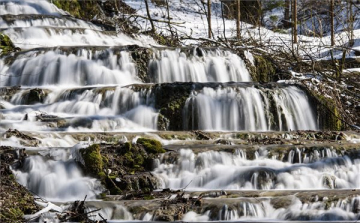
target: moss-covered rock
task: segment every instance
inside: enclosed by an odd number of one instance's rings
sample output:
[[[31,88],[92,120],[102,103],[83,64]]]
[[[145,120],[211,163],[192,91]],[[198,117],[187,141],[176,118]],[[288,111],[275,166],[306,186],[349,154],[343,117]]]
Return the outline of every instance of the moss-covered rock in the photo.
[[[97,144],[93,144],[87,148],[83,149],[80,150],[80,153],[84,162],[85,169],[88,174],[95,176],[99,176],[97,177],[104,175],[103,170],[103,158],[101,155],[100,150],[100,146]]]
[[[78,18],[80,18],[86,20],[90,20],[101,11],[97,3],[97,1],[93,0],[86,1],[72,0],[67,1],[57,0],[53,0],[52,3],[54,4],[59,8],[70,13],[72,15]]]
[[[103,169],[106,169],[106,174],[102,172],[103,174],[98,174],[97,176],[101,181],[110,194],[114,195],[119,194],[123,194],[123,191],[140,191],[147,193],[157,188],[157,179],[148,172],[154,170],[154,160],[158,158],[160,153],[165,152],[160,142],[155,140],[149,139],[141,138],[134,144],[128,142],[115,145],[106,146],[106,147],[100,150],[94,149],[97,157],[102,157]],[[98,172],[99,168],[93,167],[89,167]],[[89,168],[85,163],[85,169]],[[99,150],[101,154],[97,154]]]
[[[254,81],[260,82],[264,83],[274,81],[275,78],[274,77],[276,74],[276,69],[272,62],[265,57],[263,56],[258,55],[254,55],[255,69],[255,73],[254,71],[252,77]]]
[[[150,83],[150,79],[148,75],[148,66],[152,53],[153,53],[151,49],[145,48],[136,48],[135,50],[131,52],[131,56],[133,60],[136,64],[137,72],[137,74],[142,81],[146,83]]]
[[[316,97],[315,101],[317,109],[317,116],[319,123],[319,127],[323,130],[329,130],[338,131],[342,130],[343,126],[341,120],[341,114],[337,105],[334,99],[332,98],[326,97],[323,95],[318,94],[318,95],[314,96]]]
[[[153,139],[139,138],[137,141],[137,143],[143,146],[144,146],[145,149],[147,153],[156,154],[160,153],[164,153],[165,151],[162,146],[162,144],[158,141]]]
[[[191,85],[189,84],[173,84],[162,84],[155,87],[155,95],[156,101],[155,108],[158,109],[163,118],[166,118],[167,120],[166,124],[168,128],[167,130],[183,130],[183,125],[185,117],[183,117],[183,110],[185,103],[189,96],[191,92]],[[160,121],[164,121],[161,118]],[[163,123],[158,123],[161,125]]]
[[[17,49],[11,40],[8,36],[2,33],[0,33],[0,56],[2,56],[9,53],[20,50],[19,49],[18,47]]]

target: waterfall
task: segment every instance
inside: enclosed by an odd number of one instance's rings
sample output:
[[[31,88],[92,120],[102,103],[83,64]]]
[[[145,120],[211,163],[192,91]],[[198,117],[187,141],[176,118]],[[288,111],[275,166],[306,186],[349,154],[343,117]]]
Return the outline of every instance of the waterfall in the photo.
[[[101,31],[74,27],[63,28],[53,27],[24,27],[20,28],[10,28],[3,31],[3,33],[9,36],[16,46],[25,49],[29,49],[41,47],[53,47],[61,45],[62,46],[87,46],[91,45],[96,46],[119,46],[136,44],[141,45],[143,44],[139,41],[135,40],[123,34],[118,34],[108,35]]]
[[[6,0],[0,2],[0,15],[4,15],[8,14],[12,15],[29,14],[34,14],[55,15],[59,15],[64,14],[66,13],[62,11],[52,4],[46,1],[39,1],[33,0],[19,1],[21,0],[15,1],[6,1]]]
[[[18,85],[27,86],[41,86],[54,85],[73,86],[96,85],[127,85],[135,83],[140,83],[139,79],[136,75],[136,67],[127,52],[121,51],[117,56],[112,49],[92,52],[92,50],[80,49],[73,53],[68,54],[67,50],[57,49],[53,51],[30,51],[18,56],[14,62],[10,66],[0,63],[0,74],[3,77],[0,83],[0,86],[14,86]]]
[[[111,27],[104,17],[111,11],[112,22],[121,19],[116,11],[121,11],[127,2],[134,7],[142,1],[124,1],[111,10],[111,1],[96,1],[97,6],[106,8],[93,19],[106,24],[105,28],[76,18],[47,1],[33,0],[0,0],[0,30],[20,49],[0,57],[0,132],[15,132],[0,134],[1,150],[8,146],[16,148],[26,148],[28,156],[12,167],[13,174],[18,182],[35,194],[62,207],[68,207],[75,200],[82,200],[87,196],[85,205],[93,221],[106,219],[110,222],[141,220],[146,221],[166,220],[169,216],[181,221],[241,221],[245,222],[312,221],[357,221],[360,217],[360,198],[356,192],[360,187],[359,175],[360,161],[351,144],[341,144],[346,140],[335,140],[336,146],[317,146],[317,133],[310,132],[288,133],[250,133],[248,137],[229,138],[234,135],[246,133],[183,132],[179,134],[174,131],[191,130],[222,131],[270,131],[315,130],[319,129],[316,118],[319,114],[311,104],[307,93],[294,84],[276,83],[259,84],[252,82],[251,75],[259,72],[252,67],[246,68],[247,61],[255,67],[253,55],[248,51],[244,52],[246,60],[230,50],[216,48],[182,47],[177,49],[160,47],[152,38],[140,35],[128,36],[120,32],[118,27]],[[125,159],[117,160],[111,156],[121,148],[116,142],[134,142],[143,135],[161,140],[166,151],[163,155],[144,153],[151,150],[149,142],[135,148],[142,154],[134,154],[135,145],[129,146],[124,158],[135,160],[132,168],[125,166]],[[87,147],[93,143],[100,143],[103,170],[108,175],[97,179],[89,176],[83,168],[84,162],[79,150]],[[57,215],[53,213],[45,213],[39,217],[38,222],[56,221]],[[301,145],[310,141],[295,138],[303,133],[311,135],[311,144]],[[116,184],[116,190],[106,190],[102,184]],[[153,2],[149,1],[151,12],[158,18]],[[154,186],[148,174],[157,178],[159,183]],[[106,196],[120,190],[124,192],[119,196]],[[261,139],[264,144],[256,144],[255,137]],[[154,168],[151,173],[139,173],[147,169]],[[172,130],[167,132],[149,133],[158,130]],[[152,187],[166,190],[153,192]],[[214,0],[213,10],[220,3]],[[143,191],[133,191],[134,185]],[[211,136],[209,140],[203,140],[207,135]]]
[[[263,90],[252,87],[239,87],[235,88],[231,87],[219,88],[214,89],[206,87],[199,91],[193,91],[185,103],[184,112],[184,129],[196,129],[216,131],[237,131],[241,130],[252,131],[261,131],[278,130],[282,131],[295,130],[314,130],[318,128],[316,122],[314,113],[310,106],[305,93],[294,86],[284,88]],[[274,110],[277,112],[270,112]]]
[[[42,14],[37,17],[35,14],[29,15],[24,15],[12,16],[8,14],[6,17],[2,18],[0,16],[0,28],[4,29],[5,28],[15,28],[38,27],[51,27],[74,28],[84,28],[101,31],[102,28],[87,22],[69,17],[59,17],[51,15],[46,15]]]
[[[359,160],[352,161],[347,157],[324,158],[310,163],[302,164],[295,164],[278,160],[270,159],[265,156],[261,156],[254,160],[248,160],[238,152],[233,153],[212,151],[203,152],[196,155],[190,149],[181,149],[179,152],[179,157],[176,163],[170,164],[163,162],[153,171],[159,179],[163,188],[171,188],[178,189],[183,188],[188,185],[187,190],[193,190],[236,189],[246,189],[250,190],[259,189],[296,189],[300,190],[333,188],[342,189],[358,188],[360,184],[356,176],[360,169],[360,164]]]
[[[228,51],[214,50],[215,51],[209,50],[205,51],[198,48],[195,48],[190,56],[188,56],[179,50],[162,50],[156,51],[154,58],[150,61],[149,70],[152,81],[156,83],[177,82],[231,82],[229,81],[238,82],[247,82],[251,80],[250,75],[243,60],[238,56]]]
[[[135,131],[138,129],[142,129],[150,131],[157,129],[157,123],[158,113],[153,107],[154,99],[151,90],[142,90],[137,92],[129,88],[116,87],[108,88],[100,88],[60,89],[55,89],[46,96],[43,103],[39,102],[32,105],[16,106],[3,110],[4,117],[7,119],[17,120],[19,124],[13,123],[12,127],[21,130],[26,130],[31,124],[33,129],[42,130],[49,130],[45,122],[43,127],[36,117],[40,114],[38,111],[48,114],[54,115],[58,119],[62,119],[67,122],[57,128],[67,128],[68,131],[115,131],[122,130]],[[22,90],[12,97],[12,103],[16,104],[27,103],[23,101],[28,90]],[[27,114],[27,120],[24,119],[24,114]]]
[[[275,209],[268,199],[264,199],[255,201],[241,201],[234,204],[230,207],[226,204],[220,208],[216,218],[211,220],[232,221],[238,220],[261,221],[268,221],[272,222],[277,219],[284,221],[337,221],[356,220],[360,215],[356,211],[352,212],[351,210],[355,207],[354,204],[360,199],[357,197],[347,199],[341,199],[336,202],[329,202],[332,204],[328,208],[324,202],[315,202],[310,204],[303,202],[296,198],[292,201],[289,207]],[[211,215],[211,213],[206,213],[206,215]]]
[[[96,193],[99,193],[100,183],[94,178],[85,177],[79,167],[73,159],[69,158],[61,152],[53,150],[48,154],[54,158],[50,159],[47,159],[42,156],[31,156],[26,159],[21,170],[15,170],[14,173],[16,175],[18,182],[26,187],[31,191],[43,198],[50,200],[60,201],[64,201],[82,199],[86,196],[90,199],[95,199]]]

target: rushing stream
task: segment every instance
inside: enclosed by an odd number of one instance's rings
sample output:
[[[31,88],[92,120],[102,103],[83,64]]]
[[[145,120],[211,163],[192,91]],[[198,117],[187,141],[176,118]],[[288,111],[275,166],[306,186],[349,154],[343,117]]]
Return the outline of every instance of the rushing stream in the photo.
[[[158,220],[149,201],[141,201],[150,209],[138,214],[130,212],[138,207],[136,202],[102,201],[99,196],[103,189],[99,180],[85,175],[79,164],[78,149],[87,147],[92,139],[84,143],[68,135],[57,135],[57,133],[154,132],[161,130],[169,130],[169,122],[179,123],[176,130],[235,131],[264,131],[318,130],[322,128],[319,124],[316,108],[307,93],[300,86],[275,83],[270,86],[252,83],[251,75],[244,60],[231,51],[220,49],[185,48],[171,49],[150,46],[153,42],[143,35],[133,38],[121,33],[106,32],[99,26],[74,18],[47,1],[0,1],[0,31],[9,36],[16,46],[24,50],[0,57],[0,132],[12,129],[39,134],[41,139],[39,151],[31,145],[25,148],[37,153],[26,158],[22,168],[13,170],[18,182],[35,194],[49,201],[58,202],[64,207],[68,202],[88,197],[90,211],[101,208],[101,216],[114,220]],[[205,151],[196,153],[185,145],[177,148],[177,158],[170,161],[163,155],[152,173],[159,181],[159,189],[185,189],[189,191],[231,190],[257,191],[262,190],[278,191],[295,190],[336,190],[349,189],[358,190],[360,186],[360,160],[329,148],[318,150],[310,154],[299,148],[291,150],[285,159],[271,154],[271,147],[262,148],[250,159],[242,149],[236,148],[232,151]],[[324,200],[305,203],[294,197],[285,208],[277,206],[271,197],[225,199],[218,202],[213,199],[204,199],[205,204],[212,208],[188,212],[181,218],[185,221],[235,220],[267,221],[354,220],[360,219],[360,196],[333,201]],[[149,50],[147,65],[140,68],[137,53],[143,49]],[[15,136],[3,141],[0,145],[22,147]],[[181,103],[170,98],[182,90],[185,96]],[[170,107],[170,112],[164,112],[164,104]],[[44,214],[41,221],[52,217]],[[173,111],[175,117],[165,116]]]

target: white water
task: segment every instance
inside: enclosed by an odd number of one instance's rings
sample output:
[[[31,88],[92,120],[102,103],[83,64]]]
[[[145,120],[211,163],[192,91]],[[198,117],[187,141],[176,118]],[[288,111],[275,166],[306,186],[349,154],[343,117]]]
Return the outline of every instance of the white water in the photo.
[[[234,131],[244,130],[251,131],[259,131],[278,130],[282,131],[295,130],[314,130],[318,128],[313,110],[311,108],[305,93],[296,87],[291,86],[289,87],[271,90],[261,90],[253,87],[237,88],[227,87],[214,89],[206,87],[199,92],[193,91],[191,95],[187,100],[184,109],[184,116],[192,119],[184,121],[184,129],[196,129],[216,131],[223,131],[221,130]],[[276,114],[272,114],[270,110],[270,99],[273,99],[278,119],[276,123],[273,117]],[[285,121],[282,120],[282,113],[285,117]],[[272,119],[276,125],[272,124]]]
[[[43,198],[53,201],[68,201],[84,199],[87,194],[88,199],[95,199],[95,195],[99,193],[100,183],[97,179],[84,176],[81,170],[74,160],[68,155],[66,151],[53,149],[49,151],[50,160],[40,155],[27,157],[21,170],[14,170],[14,173],[19,183],[25,186],[31,191]]]
[[[154,101],[151,91],[145,91],[136,92],[128,88],[114,87],[106,89],[101,88],[85,89],[76,89],[72,90],[64,89],[54,90],[45,98],[44,103],[39,103],[32,105],[24,105],[14,106],[4,103],[3,105],[6,109],[2,109],[4,120],[0,120],[0,127],[3,125],[20,130],[27,130],[30,128],[34,130],[50,130],[56,128],[56,126],[49,126],[45,123],[39,122],[36,117],[40,115],[40,111],[43,113],[65,119],[66,124],[57,128],[65,128],[61,130],[74,131],[136,131],[141,129],[145,131],[157,130],[157,122],[158,114],[152,106]],[[24,95],[29,90],[22,90],[12,98],[12,104],[23,104]],[[23,119],[27,113],[27,120]]]
[[[21,49],[33,49],[7,58],[15,60],[5,65],[5,57],[0,60],[0,86],[22,86],[21,90],[10,99],[1,98],[0,131],[5,131],[10,128],[22,131],[43,131],[38,135],[41,147],[71,147],[79,141],[69,135],[57,135],[48,131],[87,132],[130,131],[152,131],[157,130],[158,110],[154,109],[154,93],[150,90],[138,90],[124,85],[141,83],[135,64],[128,52],[106,47],[133,44],[144,45],[155,44],[148,39],[140,41],[118,33],[109,34],[97,26],[80,20],[63,17],[65,13],[46,1],[0,1],[0,27]],[[161,180],[163,188],[179,189],[187,186],[187,190],[238,189],[256,190],[261,189],[359,189],[360,161],[339,156],[334,150],[328,149],[305,154],[302,148],[292,150],[284,161],[275,156],[269,159],[266,153],[259,153],[254,160],[247,160],[244,152],[238,149],[234,154],[211,151],[195,155],[191,150],[181,150],[179,159],[176,163],[168,164],[163,161],[154,172]],[[316,122],[305,93],[295,87],[280,88],[274,90],[249,87],[206,89],[194,93],[187,101],[184,112],[191,121],[184,123],[185,129],[266,131],[275,130],[318,129]],[[83,200],[86,194],[91,201],[101,190],[96,179],[84,176],[74,158],[80,160],[77,153],[70,154],[68,149],[42,148],[39,155],[27,157],[23,169],[13,170],[19,182],[45,199],[55,201]],[[252,79],[241,58],[227,51],[195,49],[189,56],[177,50],[154,50],[154,56],[148,65],[150,78],[153,83],[176,82],[248,82]],[[272,220],[354,220],[360,217],[352,209],[356,199],[333,203],[330,208],[325,207],[325,202],[316,202],[310,205],[295,199],[287,209],[275,209],[267,199],[258,202],[242,201],[234,207],[224,206],[214,220]],[[100,201],[88,209],[102,208],[100,212],[106,219],[131,221],[134,217],[125,207],[115,203],[106,207]],[[29,105],[25,96],[36,86],[48,93],[42,102]],[[210,221],[210,211],[202,213],[189,212],[184,215],[183,221]],[[26,16],[8,24],[1,15],[35,14],[47,16],[30,19]],[[41,122],[35,119],[41,112],[59,117],[61,122]],[[15,137],[0,140],[0,145],[23,147],[21,140]],[[150,211],[142,216],[142,220],[155,220]],[[271,104],[275,107],[274,114],[270,114]],[[34,49],[38,47],[56,47],[52,48]],[[285,118],[272,119],[274,115]]]
[[[88,207],[88,212],[89,212],[100,209],[100,211],[95,212],[90,219],[97,221],[102,220],[102,219],[99,215],[99,214],[104,218],[110,220],[125,220],[129,221],[133,220],[132,214],[127,210],[127,208],[121,205],[114,203],[110,202],[102,203],[104,202],[99,202],[95,201],[97,202],[87,202],[86,204]]]
[[[360,160],[351,160],[347,157],[329,158],[320,159],[315,155],[313,160],[317,162],[311,162],[299,164],[294,164],[273,159],[269,159],[265,154],[254,160],[248,160],[240,150],[234,153],[211,151],[200,153],[196,155],[190,150],[182,149],[177,162],[172,164],[162,163],[153,171],[160,180],[163,188],[181,189],[187,186],[186,190],[242,189],[252,190],[263,189],[295,189],[302,190],[335,188],[339,189],[360,188],[360,182],[359,178],[360,168]]]
[[[243,60],[238,56],[230,52],[218,50],[210,51],[201,50],[198,48],[194,48],[193,54],[188,57],[184,53],[179,50],[164,50],[156,51],[154,55],[155,58],[150,61],[149,68],[150,75],[153,81],[157,83],[176,82],[228,82],[232,81],[237,82],[247,82],[252,80]],[[196,51],[201,51],[201,56],[196,55]]]
[[[36,27],[51,27],[72,28],[86,28],[94,30],[99,30],[101,32],[102,28],[82,20],[72,19],[68,17],[52,17],[54,16],[48,17],[44,16],[43,18],[30,19],[30,18],[23,19],[12,21],[14,22],[8,22],[4,19],[0,17],[0,28],[15,28]]]
[[[0,15],[13,14],[11,15],[28,14],[34,14],[55,15],[60,15],[65,14],[63,11],[58,9],[57,7],[50,3],[46,1],[31,0],[21,1],[17,1],[1,0],[0,3]]]
[[[67,87],[72,86],[103,85],[119,85],[123,86],[135,83],[140,83],[140,79],[136,75],[136,67],[127,52],[121,51],[117,56],[112,49],[95,51],[83,49],[76,50],[76,53],[68,53],[60,49],[52,51],[31,51],[18,56],[14,62],[10,66],[0,63],[0,75],[2,76],[0,86],[14,86],[18,85],[27,86],[35,86],[62,85]]]
[[[125,35],[120,33],[118,34],[108,35],[96,30],[86,29],[72,28],[32,27],[25,28],[10,28],[3,31],[4,34],[8,35],[16,46],[25,49],[29,49],[41,47],[69,46],[87,46],[91,45],[98,46],[113,46],[134,45],[132,44],[142,45],[142,43]]]
[[[299,199],[294,197],[289,207],[276,209],[271,205],[269,200],[258,201],[256,202],[242,201],[230,207],[225,204],[219,212],[217,219],[211,219],[214,220],[248,220],[252,221],[257,220],[283,220],[292,221],[296,220],[313,221],[317,220],[320,221],[331,221],[352,220],[356,220],[360,217],[359,213],[353,212],[353,210],[360,197],[356,197],[349,199],[341,199],[336,202],[331,202],[328,208],[325,202],[315,202],[310,204],[306,203],[302,203]]]

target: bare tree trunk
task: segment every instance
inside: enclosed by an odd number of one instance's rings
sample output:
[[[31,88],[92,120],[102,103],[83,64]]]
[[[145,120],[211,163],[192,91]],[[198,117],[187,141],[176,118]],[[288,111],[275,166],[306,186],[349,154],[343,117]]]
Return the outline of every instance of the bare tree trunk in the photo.
[[[330,9],[331,25],[331,46],[334,46],[335,44],[335,38],[334,23],[334,0],[330,0]]]
[[[208,0],[207,2],[207,6],[208,16],[207,14],[208,22],[208,38],[211,38],[212,37],[211,33],[212,35],[211,24],[211,0]]]
[[[240,0],[237,0],[237,18],[236,23],[237,35],[237,39],[239,40],[241,36],[240,23],[241,17],[240,4]]]
[[[156,31],[155,28],[153,21],[151,17],[148,4],[148,0],[144,0],[145,2],[146,9],[147,15],[151,25],[151,29],[152,27],[151,31],[154,32]]]
[[[227,40],[226,33],[226,26],[224,14],[224,4],[221,0],[221,11],[222,15],[223,29],[223,33],[225,41],[228,42]]]
[[[290,20],[290,0],[285,0],[285,8],[284,15],[284,19],[287,23],[287,25]]]
[[[348,0],[348,30],[350,39],[349,42],[349,46],[353,46],[354,42],[354,26],[353,11],[352,4],[351,0]]]
[[[170,31],[172,39],[174,38],[174,34],[172,30],[170,19],[169,4],[168,0],[166,0],[166,6],[168,21],[169,31]]]
[[[297,43],[298,42],[297,35],[297,0],[293,0],[292,4],[293,12],[293,43]]]

